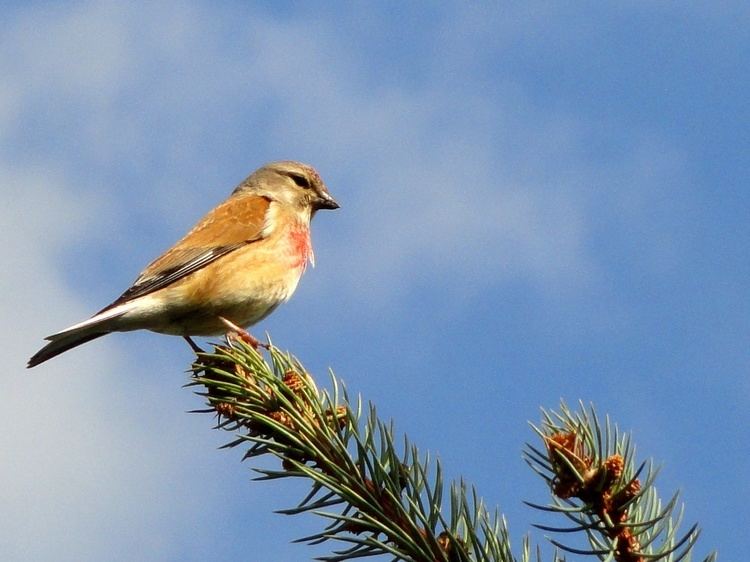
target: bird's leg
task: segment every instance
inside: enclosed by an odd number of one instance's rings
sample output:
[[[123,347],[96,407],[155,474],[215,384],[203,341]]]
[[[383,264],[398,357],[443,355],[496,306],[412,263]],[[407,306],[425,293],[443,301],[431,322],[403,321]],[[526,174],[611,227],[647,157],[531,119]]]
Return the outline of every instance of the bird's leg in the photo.
[[[196,354],[201,353],[204,351],[188,336],[183,336],[183,337],[191,348]]]
[[[263,343],[252,335],[246,330],[238,326],[229,320],[219,315],[219,319],[223,322],[230,332],[235,334],[242,340],[255,349],[262,347],[266,349],[270,348],[268,344]]]

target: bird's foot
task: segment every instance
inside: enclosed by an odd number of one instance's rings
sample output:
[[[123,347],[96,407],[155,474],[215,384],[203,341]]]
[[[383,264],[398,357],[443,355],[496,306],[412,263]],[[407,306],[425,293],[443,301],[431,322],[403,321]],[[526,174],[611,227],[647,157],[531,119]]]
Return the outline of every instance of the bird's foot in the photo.
[[[270,349],[269,345],[262,342],[253,336],[246,330],[238,326],[226,318],[220,316],[219,318],[229,330],[230,334],[235,336],[257,350],[260,346],[266,349]]]
[[[204,350],[197,345],[189,336],[183,336],[183,337],[191,348],[196,354],[201,353],[203,353]]]

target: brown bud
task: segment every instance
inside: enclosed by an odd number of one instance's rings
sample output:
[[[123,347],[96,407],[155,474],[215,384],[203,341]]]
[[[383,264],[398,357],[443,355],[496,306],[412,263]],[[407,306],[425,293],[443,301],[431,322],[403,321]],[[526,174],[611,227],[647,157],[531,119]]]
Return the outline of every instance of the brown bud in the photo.
[[[304,390],[307,385],[306,381],[301,375],[293,371],[289,371],[284,374],[282,378],[282,382],[296,394],[298,394]]]
[[[235,408],[233,404],[226,402],[220,402],[213,405],[217,413],[218,414],[228,419],[234,418],[235,414]]]
[[[573,432],[557,433],[547,438],[546,442],[548,450],[549,457],[558,475],[562,475],[562,473],[570,473],[570,469],[567,464],[558,457],[563,455],[567,461],[576,469],[579,474],[584,474],[591,464],[590,458],[585,455],[583,446],[577,435]]]
[[[613,510],[619,510],[628,502],[638,495],[641,489],[640,480],[636,479],[630,482],[615,494],[612,499],[612,504]]]
[[[616,538],[617,544],[615,551],[615,560],[618,562],[644,562],[644,558],[639,554],[640,548],[640,544],[637,538],[633,535],[631,530],[628,527],[621,529]]]
[[[326,411],[326,420],[329,426],[338,425],[339,429],[344,429],[348,423],[348,410],[346,406],[340,406],[335,409],[335,412],[330,409]]]
[[[268,416],[274,420],[290,429],[295,429],[294,423],[291,417],[287,413],[280,410],[276,410],[268,413]]]
[[[624,468],[624,460],[622,456],[618,454],[608,457],[604,462],[604,467],[614,480],[619,479],[622,475]]]

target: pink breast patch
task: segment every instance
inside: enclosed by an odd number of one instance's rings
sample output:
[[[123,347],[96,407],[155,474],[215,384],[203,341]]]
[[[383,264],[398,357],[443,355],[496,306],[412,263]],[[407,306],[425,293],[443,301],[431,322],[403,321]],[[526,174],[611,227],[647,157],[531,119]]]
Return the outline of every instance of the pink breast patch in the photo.
[[[295,257],[294,264],[295,267],[305,267],[307,260],[311,258],[312,252],[311,243],[309,233],[309,229],[295,229],[290,232],[290,254]]]

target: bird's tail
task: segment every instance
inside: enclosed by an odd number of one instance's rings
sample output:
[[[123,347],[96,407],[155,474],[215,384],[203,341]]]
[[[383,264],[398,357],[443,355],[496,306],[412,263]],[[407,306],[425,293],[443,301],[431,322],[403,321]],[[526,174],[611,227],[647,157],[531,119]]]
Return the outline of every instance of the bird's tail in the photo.
[[[97,338],[105,335],[110,332],[96,332],[92,333],[76,333],[59,336],[52,336],[45,338],[51,341],[30,358],[27,364],[27,368],[32,368],[64,352]]]
[[[32,368],[60,354],[73,348],[105,335],[117,329],[113,321],[127,312],[129,307],[120,306],[109,310],[105,309],[93,317],[85,321],[45,338],[50,342],[30,358],[27,364],[27,368]]]

